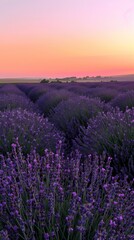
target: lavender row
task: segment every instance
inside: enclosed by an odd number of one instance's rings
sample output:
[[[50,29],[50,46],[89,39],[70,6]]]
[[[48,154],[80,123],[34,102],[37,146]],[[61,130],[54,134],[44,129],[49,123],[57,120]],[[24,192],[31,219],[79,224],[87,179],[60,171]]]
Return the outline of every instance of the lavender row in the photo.
[[[30,98],[27,98],[24,94],[24,96],[13,93],[1,93],[0,91],[0,111],[2,111],[16,109],[20,108],[21,109],[25,109],[30,112],[34,112],[38,113],[40,112],[37,104],[33,104],[33,102],[28,99]]]
[[[0,89],[0,94],[3,94],[1,93],[6,94],[10,94],[23,95],[24,97],[25,94],[14,84],[6,84],[2,85],[2,87]]]
[[[30,152],[31,149],[37,149],[37,151],[41,154],[43,154],[46,147],[54,151],[55,149],[56,143],[59,138],[62,138],[60,133],[55,128],[53,124],[48,121],[48,119],[44,119],[41,115],[36,113],[21,109],[16,109],[12,110],[8,110],[3,112],[0,111],[0,153],[6,154],[6,153],[11,151],[11,145],[13,141],[17,138],[22,146],[25,154]]]
[[[53,89],[49,90],[46,94],[44,94],[38,99],[37,104],[38,105],[40,110],[44,115],[46,117],[48,117],[50,113],[58,104],[64,100],[70,99],[70,98],[74,97],[75,94],[72,93],[68,91],[63,89],[64,90],[51,90]]]
[[[114,107],[119,107],[120,109],[120,110],[124,111],[127,109],[125,108],[130,108],[134,107],[134,90],[130,90],[132,91],[128,91],[125,93],[120,94],[111,101],[111,105]]]
[[[88,97],[82,96],[75,96],[75,95],[65,100],[60,102],[51,112],[49,116],[50,121],[54,123],[54,124],[57,128],[58,129],[64,133],[64,136],[69,149],[69,151],[72,146],[72,141],[78,136],[81,125],[87,127],[87,123],[90,118],[94,117],[100,112],[104,112],[108,111],[108,106],[96,98],[89,99]]]
[[[86,128],[82,127],[79,136],[75,139],[74,143],[75,147],[79,149],[82,153],[86,155],[96,152],[97,154],[101,154],[105,151],[107,154],[113,158],[112,162],[112,166],[113,166],[116,173],[128,174],[132,178],[134,175],[134,161],[133,163],[134,157],[134,108],[128,109],[124,112],[120,111],[117,107],[117,109],[110,111],[106,113],[100,112],[96,117],[89,120]]]

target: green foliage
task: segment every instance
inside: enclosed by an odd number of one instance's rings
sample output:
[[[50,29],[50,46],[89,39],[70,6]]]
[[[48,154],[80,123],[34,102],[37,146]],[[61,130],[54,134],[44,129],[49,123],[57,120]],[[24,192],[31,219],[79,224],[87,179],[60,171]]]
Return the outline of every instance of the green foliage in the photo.
[[[42,79],[40,83],[49,83],[49,80],[47,79],[43,79],[43,81]]]

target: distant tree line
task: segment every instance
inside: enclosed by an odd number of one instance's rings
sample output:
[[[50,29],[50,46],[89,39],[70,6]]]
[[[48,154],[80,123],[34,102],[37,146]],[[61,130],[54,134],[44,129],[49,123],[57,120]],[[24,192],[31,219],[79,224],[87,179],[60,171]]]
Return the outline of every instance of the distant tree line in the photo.
[[[70,82],[76,82],[78,80],[82,80],[80,81],[84,80],[99,79],[103,78],[99,75],[98,76],[94,76],[90,77],[89,76],[81,77],[74,77],[76,76],[61,78],[51,78],[47,79],[45,78],[41,80],[41,83],[58,83],[67,82],[65,83]]]

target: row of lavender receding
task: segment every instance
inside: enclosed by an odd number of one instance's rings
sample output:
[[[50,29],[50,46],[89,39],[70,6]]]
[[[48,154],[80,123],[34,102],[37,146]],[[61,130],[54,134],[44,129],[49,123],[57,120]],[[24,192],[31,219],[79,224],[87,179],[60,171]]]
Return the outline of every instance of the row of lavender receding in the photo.
[[[41,153],[46,145],[50,145],[51,140],[57,131],[60,136],[64,136],[65,148],[67,153],[70,152],[77,147],[82,153],[87,154],[87,148],[89,153],[94,152],[101,154],[105,151],[114,159],[119,159],[114,161],[118,167],[119,171],[122,171],[122,167],[126,167],[125,171],[133,173],[133,158],[134,153],[133,148],[134,148],[133,141],[134,137],[133,120],[133,110],[128,111],[128,109],[133,107],[134,91],[128,91],[125,93],[120,94],[109,103],[103,102],[98,98],[90,98],[86,96],[80,96],[65,89],[70,88],[70,84],[64,85],[60,84],[59,86],[47,84],[35,85],[23,85],[18,87],[14,85],[4,85],[0,90],[1,111],[6,109],[10,110],[1,114],[1,139],[0,137],[1,145],[1,152],[11,151],[11,144],[15,137],[19,137],[20,144],[24,147],[25,154],[29,152],[31,148],[35,147]],[[39,93],[42,89],[43,95],[37,100],[36,104],[31,102],[26,95],[30,96],[31,91],[37,94]],[[49,118],[52,123],[48,122],[48,130],[46,131],[46,129],[43,116],[38,115],[39,111],[38,106],[44,116]],[[121,107],[126,113],[121,112],[119,109],[115,110],[114,106],[116,107],[120,103]],[[81,86],[81,84],[74,84],[77,88]],[[90,90],[96,86],[91,84]],[[53,134],[46,134],[46,132],[50,132]],[[18,110],[9,111],[16,108]],[[10,131],[8,131],[8,126],[10,126]],[[58,87],[59,90],[53,89]],[[125,121],[121,120],[125,117]],[[127,112],[125,109],[127,105]],[[28,113],[32,111],[34,113]],[[128,102],[130,103],[128,107]]]
[[[67,90],[72,92],[78,95],[84,95],[90,97],[96,97],[96,96],[101,98],[101,100],[108,101],[112,100],[115,97],[119,94],[124,93],[128,91],[134,90],[134,82],[113,82],[105,83],[101,82],[103,83],[61,83],[41,84],[18,84],[18,87],[29,96],[33,101],[37,101],[38,99],[41,95],[49,90]]]
[[[7,84],[0,86],[0,111],[10,110],[15,109],[22,108],[20,109],[25,109],[31,112],[31,111],[40,113],[39,112],[38,106],[31,101],[30,100],[23,91],[19,90],[20,89],[16,86],[12,84]]]
[[[114,106],[119,106],[121,110],[125,110],[126,106],[131,107],[134,105],[134,82],[130,82],[126,83],[126,82],[121,83],[118,82],[114,83],[67,83],[43,84],[39,84],[33,85],[31,84],[19,85],[19,88],[25,92],[30,98],[31,100],[35,102],[46,93],[48,95],[57,95],[55,94],[55,90],[63,90],[65,94],[65,90],[72,93],[72,95],[75,95],[91,97],[99,97],[102,101],[106,102],[110,102]],[[61,91],[61,96],[62,94],[63,96],[62,91]],[[111,102],[112,100],[116,100],[112,102]],[[53,92],[54,89],[54,94]]]
[[[134,112],[133,105],[134,97],[133,85],[128,83],[119,84],[115,91],[113,83],[105,84],[105,86],[93,84],[78,84],[47,84],[5,85],[0,88],[0,121],[0,150],[1,154],[0,177],[0,191],[1,195],[0,202],[0,227],[2,240],[11,239],[25,239],[29,240],[34,239],[64,239],[73,240],[96,239],[109,240],[120,239],[128,239],[132,240],[134,238],[133,225],[133,201],[134,197],[133,193],[134,155]],[[112,91],[111,98],[102,99],[99,95],[98,87],[101,95],[107,96]],[[117,105],[121,109],[116,109]],[[22,148],[22,152],[19,144],[19,142]],[[104,92],[108,89],[107,94]]]

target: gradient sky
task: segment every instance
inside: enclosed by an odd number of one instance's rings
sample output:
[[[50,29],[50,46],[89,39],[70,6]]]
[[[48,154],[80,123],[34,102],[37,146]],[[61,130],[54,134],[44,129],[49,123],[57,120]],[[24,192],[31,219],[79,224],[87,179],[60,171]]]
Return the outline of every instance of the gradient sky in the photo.
[[[134,73],[134,0],[0,0],[0,77],[55,77],[95,75],[105,75],[128,74]]]

